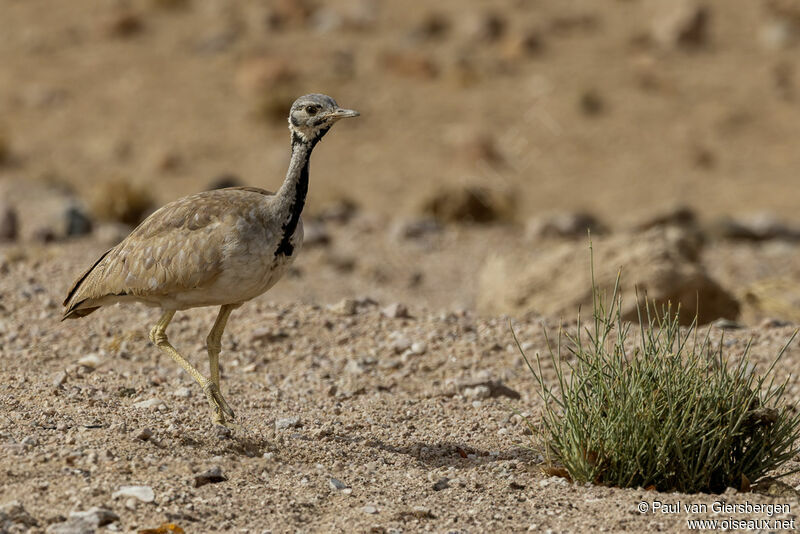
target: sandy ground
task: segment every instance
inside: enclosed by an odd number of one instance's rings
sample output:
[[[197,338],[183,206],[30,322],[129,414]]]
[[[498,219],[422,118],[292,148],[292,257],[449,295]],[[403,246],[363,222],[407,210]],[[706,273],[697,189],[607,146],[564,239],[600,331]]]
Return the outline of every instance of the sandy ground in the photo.
[[[223,344],[223,389],[244,428],[229,435],[211,426],[207,402],[190,378],[146,341],[145,333],[158,311],[142,307],[110,307],[85,320],[59,323],[61,290],[73,265],[84,260],[74,247],[55,247],[56,261],[15,262],[0,284],[3,310],[16,310],[0,322],[3,395],[1,463],[4,477],[0,502],[18,499],[42,529],[96,505],[111,510],[120,517],[110,528],[132,531],[170,521],[190,532],[416,532],[576,531],[591,528],[607,531],[686,530],[686,518],[726,518],[712,514],[640,514],[635,509],[640,501],[673,503],[754,502],[790,503],[795,518],[797,499],[730,492],[723,495],[685,495],[573,485],[541,471],[542,456],[526,448],[534,444],[516,410],[535,419],[539,406],[534,383],[513,343],[506,318],[479,318],[467,311],[445,312],[409,305],[410,318],[389,318],[382,311],[388,302],[359,301],[355,315],[344,315],[336,306],[280,305],[263,296],[235,312]],[[171,340],[205,370],[204,336],[213,319],[212,310],[183,313],[170,327]],[[727,351],[736,356],[752,336],[754,358],[761,369],[792,333],[792,326],[727,332]],[[512,323],[529,353],[544,350],[543,327],[557,324],[533,316]],[[154,491],[153,503],[112,495],[126,485],[148,486]],[[227,481],[195,487],[195,475],[218,466]],[[795,343],[778,371],[798,373],[800,348]],[[794,383],[788,396],[796,401],[800,388]],[[730,517],[767,519],[756,514],[734,514]],[[792,485],[800,484],[800,475],[786,479]],[[331,477],[345,486],[334,490]],[[508,390],[486,384],[502,383]]]
[[[520,250],[545,254],[550,241],[526,236],[525,221],[552,212],[592,212],[616,232],[676,205],[691,206],[706,229],[719,217],[762,214],[799,224],[797,65],[800,19],[791,2],[662,3],[643,0],[546,2],[444,0],[410,9],[401,2],[343,0],[324,5],[302,1],[143,0],[101,1],[0,0],[0,215],[8,204],[19,212],[19,237],[0,250],[0,532],[79,533],[70,514],[100,507],[114,512],[98,530],[133,532],[171,522],[188,532],[465,532],[687,531],[687,519],[796,519],[799,503],[795,492],[773,497],[730,490],[722,495],[684,495],[575,485],[546,473],[518,411],[535,421],[540,407],[533,381],[512,341],[507,317],[481,317],[475,310],[478,273],[488,255]],[[272,291],[235,311],[223,341],[223,390],[243,429],[230,433],[212,427],[206,401],[195,383],[146,339],[159,311],[138,306],[107,308],[82,321],[60,323],[61,301],[75,276],[127,230],[100,221],[125,183],[152,199],[152,208],[232,174],[245,184],[275,189],[283,178],[289,152],[284,110],[295,96],[321,90],[363,116],[337,126],[314,153],[306,221],[323,218],[290,273]],[[751,338],[758,369],[763,369],[800,322],[800,251],[797,238],[738,241],[711,237],[701,252],[704,267],[742,304],[741,329],[726,331],[726,350],[736,357]],[[494,224],[428,226],[421,206],[441,187],[450,192],[475,184],[517,201]],[[170,340],[206,373],[205,340],[215,310],[180,313],[169,328]],[[789,504],[790,510],[771,517],[761,513],[640,513],[640,502],[712,504],[716,501]],[[42,228],[63,225],[64,197],[82,207],[96,224],[89,236],[44,242]],[[543,326],[557,328],[558,318],[529,314],[512,321],[529,354],[544,350]],[[800,373],[800,346],[796,341],[776,371],[781,376]],[[350,222],[331,221],[331,208],[344,199],[359,206]],[[215,467],[226,480],[198,485],[198,476]],[[123,486],[145,486],[142,499],[117,494]],[[411,317],[393,317],[384,308],[401,302]],[[797,403],[800,390],[794,378],[786,400]],[[355,314],[343,314],[343,299],[355,299]],[[786,477],[789,486],[800,487],[800,475]]]

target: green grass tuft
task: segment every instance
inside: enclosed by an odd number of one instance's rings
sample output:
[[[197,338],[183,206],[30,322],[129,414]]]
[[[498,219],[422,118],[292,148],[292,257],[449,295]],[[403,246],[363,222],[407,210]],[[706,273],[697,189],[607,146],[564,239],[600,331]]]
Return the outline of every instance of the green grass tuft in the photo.
[[[700,337],[695,324],[682,330],[677,313],[668,307],[658,315],[646,304],[641,311],[637,339],[630,343],[632,325],[620,319],[619,276],[608,308],[594,286],[593,325],[583,329],[580,320],[573,335],[560,330],[554,344],[548,337],[549,354],[529,360],[516,342],[539,387],[539,393],[544,403],[541,427],[536,429],[549,459],[563,466],[575,481],[623,487],[646,487],[661,491],[702,492],[722,492],[728,487],[741,488],[777,469],[799,452],[800,414],[791,410],[782,400],[788,379],[775,384],[775,366],[797,333],[786,344],[763,375],[758,377],[749,358],[750,343],[737,363],[729,362],[721,342],[715,346],[707,335]],[[543,378],[542,361],[549,360],[556,372],[556,383],[550,386]],[[570,357],[563,358],[565,347]]]

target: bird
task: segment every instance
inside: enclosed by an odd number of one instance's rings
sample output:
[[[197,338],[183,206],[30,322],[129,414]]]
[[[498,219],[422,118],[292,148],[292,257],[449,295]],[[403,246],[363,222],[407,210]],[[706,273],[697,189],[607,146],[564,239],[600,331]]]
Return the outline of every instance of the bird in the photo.
[[[109,304],[135,302],[161,308],[161,316],[149,332],[150,340],[184,369],[201,386],[211,408],[213,423],[236,429],[234,413],[221,393],[219,367],[222,335],[232,311],[271,288],[289,268],[302,246],[303,228],[301,216],[309,186],[309,162],[312,151],[337,120],[360,116],[357,111],[340,107],[332,97],[322,94],[309,94],[300,97],[291,105],[288,119],[291,143],[291,157],[284,181],[276,193],[254,187],[232,187],[196,193],[168,203],[148,216],[121,242],[101,255],[72,285],[63,304],[65,309],[62,320],[82,318]],[[166,330],[177,311],[219,305],[218,315],[206,339],[210,376],[203,376],[169,341]]]

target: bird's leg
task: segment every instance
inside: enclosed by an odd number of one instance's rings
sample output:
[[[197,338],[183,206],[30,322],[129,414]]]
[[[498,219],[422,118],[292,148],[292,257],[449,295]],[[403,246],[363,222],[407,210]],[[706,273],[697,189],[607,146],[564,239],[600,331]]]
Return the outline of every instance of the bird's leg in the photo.
[[[220,388],[219,369],[219,354],[221,350],[221,338],[229,317],[234,307],[230,305],[221,306],[215,322],[207,338],[207,347],[208,351],[211,380]]]
[[[178,352],[169,342],[166,333],[166,329],[175,314],[174,310],[164,312],[159,320],[150,332],[150,339],[157,347],[167,354],[185,370],[201,385],[210,405],[215,412],[214,421],[225,425],[225,414],[233,419],[233,413],[222,398],[218,388],[213,381],[205,377],[181,355]]]
[[[234,417],[233,412],[228,406],[221,394],[220,380],[219,375],[219,354],[221,350],[221,339],[229,317],[231,313],[236,306],[232,305],[221,306],[215,322],[207,338],[207,347],[208,351],[211,380],[215,385],[217,389],[220,393],[218,398],[221,402],[221,406],[232,419]]]

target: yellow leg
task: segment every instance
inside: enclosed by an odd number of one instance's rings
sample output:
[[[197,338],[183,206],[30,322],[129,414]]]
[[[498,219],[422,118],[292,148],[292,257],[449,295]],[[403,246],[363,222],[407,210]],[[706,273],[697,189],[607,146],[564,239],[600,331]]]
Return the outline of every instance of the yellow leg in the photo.
[[[231,313],[236,306],[232,305],[221,306],[215,322],[207,338],[207,344],[211,379],[220,390],[219,365],[219,354],[221,350],[221,339],[229,317]]]
[[[222,424],[226,424],[225,415],[233,420],[234,414],[222,396],[217,385],[212,381],[202,375],[184,358],[178,352],[169,342],[166,334],[166,330],[176,311],[165,311],[159,320],[150,332],[150,339],[157,347],[167,354],[185,370],[201,385],[210,405],[214,411],[214,422]]]

